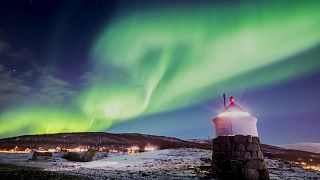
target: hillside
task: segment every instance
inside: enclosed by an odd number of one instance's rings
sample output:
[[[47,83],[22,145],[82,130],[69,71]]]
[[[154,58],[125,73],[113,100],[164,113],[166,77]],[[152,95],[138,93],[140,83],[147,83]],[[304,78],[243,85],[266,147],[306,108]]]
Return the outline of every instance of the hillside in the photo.
[[[312,143],[308,142],[304,142],[302,143],[298,143],[290,144],[280,145],[278,146],[286,149],[293,149],[298,150],[311,152],[316,153],[320,153],[320,143]]]
[[[63,133],[55,134],[33,135],[27,135],[15,137],[10,138],[0,139],[0,149],[9,149],[13,148],[17,146],[23,148],[36,148],[40,147],[45,148],[54,148],[56,147],[73,148],[80,146],[102,147],[106,147],[116,149],[121,149],[126,148],[132,146],[136,146],[143,147],[150,144],[151,145],[156,146],[160,149],[177,148],[183,147],[188,148],[210,149],[211,148],[210,144],[203,144],[194,142],[186,141],[179,139],[171,137],[149,135],[132,133],[130,135],[129,133],[117,134],[101,132],[85,132],[81,133]]]
[[[263,144],[262,143],[261,147],[266,157],[282,159],[282,160],[298,162],[304,162],[309,165],[314,165],[319,166],[320,164],[320,155],[319,153],[315,153],[297,150],[291,149],[287,149],[269,145]]]

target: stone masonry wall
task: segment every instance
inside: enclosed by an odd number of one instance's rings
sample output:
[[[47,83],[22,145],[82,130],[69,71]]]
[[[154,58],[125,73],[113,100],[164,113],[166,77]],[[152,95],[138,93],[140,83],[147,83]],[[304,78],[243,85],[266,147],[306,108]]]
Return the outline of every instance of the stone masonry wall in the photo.
[[[263,153],[260,147],[260,141],[258,137],[237,135],[235,136],[221,136],[217,138],[213,139],[213,144],[212,167],[212,177],[218,179],[243,180],[268,180],[269,176],[264,159]]]

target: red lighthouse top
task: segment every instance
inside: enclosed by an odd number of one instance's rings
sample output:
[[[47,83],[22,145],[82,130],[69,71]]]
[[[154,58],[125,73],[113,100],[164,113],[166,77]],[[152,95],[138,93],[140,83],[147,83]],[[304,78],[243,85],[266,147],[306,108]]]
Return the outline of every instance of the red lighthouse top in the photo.
[[[235,98],[231,96],[229,99],[230,102],[228,106],[225,105],[224,111],[220,114],[217,116],[235,115],[250,115],[247,111],[235,103]],[[224,96],[224,104],[225,102],[225,94]]]
[[[224,112],[246,112],[246,110],[245,110],[241,107],[235,103],[235,98],[231,96],[229,99],[230,100],[230,104],[227,106],[226,107],[224,110]]]
[[[234,97],[231,96],[229,100],[230,100],[230,103],[234,103],[235,101]]]

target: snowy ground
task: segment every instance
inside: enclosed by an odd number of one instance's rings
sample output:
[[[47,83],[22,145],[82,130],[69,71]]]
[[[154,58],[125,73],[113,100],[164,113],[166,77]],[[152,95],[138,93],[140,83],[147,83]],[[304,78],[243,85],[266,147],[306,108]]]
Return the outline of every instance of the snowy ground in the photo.
[[[284,162],[280,160],[272,159],[267,159],[267,166],[269,171],[270,179],[280,179],[278,180],[287,179],[293,180],[300,179],[313,179],[317,180],[320,179],[320,172],[310,171],[305,170],[295,165],[294,163],[290,162]]]
[[[210,166],[211,151],[206,150],[181,148],[179,149],[173,149],[161,150],[149,152],[109,157],[105,159],[89,162],[73,162],[67,161],[61,158],[54,158],[44,161],[30,161],[31,154],[6,154],[0,153],[0,163],[12,164],[17,165],[42,168],[47,171],[55,171],[64,174],[77,175],[91,179],[103,179],[107,178],[128,179],[193,179],[197,179],[204,176],[204,174],[198,171],[200,166]],[[283,163],[282,161],[271,159],[267,159],[267,163],[270,173],[271,179],[320,179],[320,173],[307,171],[302,169],[291,163]]]
[[[53,158],[46,161],[34,161],[28,160],[33,155],[29,154],[15,154],[11,153],[5,154],[0,154],[0,163],[13,164],[23,166],[44,168],[44,170],[60,172],[64,174],[79,175],[94,179],[116,178],[123,179],[141,179],[145,178],[148,179],[152,178],[169,179],[194,178],[201,177],[201,174],[197,174],[195,171],[195,167],[209,165],[209,162],[204,161],[212,156],[210,151],[195,149],[169,149],[167,150],[161,150],[136,154],[132,154],[110,157],[105,159],[89,162],[70,162],[60,158]]]

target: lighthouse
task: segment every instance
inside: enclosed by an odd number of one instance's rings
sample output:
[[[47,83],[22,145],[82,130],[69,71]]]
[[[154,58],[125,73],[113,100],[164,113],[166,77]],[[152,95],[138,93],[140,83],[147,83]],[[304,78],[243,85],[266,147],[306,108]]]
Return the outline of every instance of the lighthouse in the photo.
[[[256,127],[257,119],[249,114],[246,110],[235,103],[235,99],[234,97],[230,97],[230,102],[228,106],[226,106],[225,94],[224,96],[223,94],[224,104],[224,108],[223,112],[217,115],[212,121],[214,125],[216,137],[223,136],[245,135],[250,135],[254,137],[258,137],[257,126]]]
[[[212,178],[216,179],[231,180],[269,180],[269,176],[265,161],[263,152],[261,148],[256,125],[257,119],[243,108],[236,104],[234,97],[230,97],[230,101],[228,105],[226,105],[225,95],[223,95],[224,103],[224,110],[214,118],[212,120],[214,127],[216,137],[213,139],[212,154]]]

